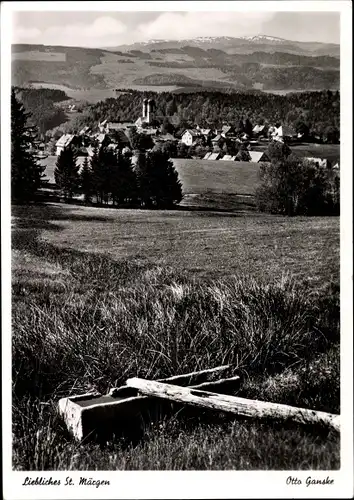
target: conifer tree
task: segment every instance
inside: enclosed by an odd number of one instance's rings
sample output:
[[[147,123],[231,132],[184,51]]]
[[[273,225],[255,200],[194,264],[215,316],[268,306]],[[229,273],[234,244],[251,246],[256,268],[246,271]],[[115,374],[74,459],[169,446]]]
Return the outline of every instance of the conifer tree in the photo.
[[[11,99],[11,198],[13,202],[27,202],[33,199],[41,184],[41,181],[45,167],[38,164],[36,156],[31,150],[35,143],[36,137],[34,128],[27,124],[30,114],[26,113],[23,106],[16,96],[16,92],[12,88]]]
[[[250,137],[252,137],[253,133],[253,126],[248,117],[245,121],[244,128],[245,133]]]
[[[116,165],[112,172],[111,189],[113,204],[116,202],[120,205],[134,201],[137,195],[137,187],[136,176],[131,163],[131,158],[127,155],[123,155],[119,150],[116,159]]]
[[[65,201],[70,201],[75,193],[79,192],[80,180],[79,171],[79,167],[77,164],[77,156],[75,152],[69,147],[63,149],[58,158],[56,162],[56,166],[54,171],[54,175],[56,184],[62,193]]]
[[[108,204],[110,196],[112,198],[112,184],[115,173],[117,169],[117,157],[115,152],[110,149],[105,148],[101,147],[99,154],[101,165],[101,189],[103,193],[103,198],[105,203]]]
[[[148,152],[139,156],[137,168],[137,175],[140,199],[146,207],[167,208],[171,207],[182,200],[182,185],[178,177],[178,174],[174,167],[173,163],[167,155],[159,151]]]
[[[136,175],[138,195],[140,202],[142,206],[147,208],[151,208],[152,204],[152,196],[149,167],[148,162],[147,153],[141,152],[141,150],[138,154],[137,160],[134,171]]]
[[[103,163],[102,150],[95,147],[93,151],[93,155],[91,159],[92,181],[94,187],[93,190],[96,196],[97,203],[103,203],[104,195],[104,167]]]
[[[80,184],[83,195],[84,193],[84,198],[86,203],[90,203],[92,201],[93,189],[93,177],[91,168],[89,164],[88,158],[86,157],[83,164],[80,174]]]

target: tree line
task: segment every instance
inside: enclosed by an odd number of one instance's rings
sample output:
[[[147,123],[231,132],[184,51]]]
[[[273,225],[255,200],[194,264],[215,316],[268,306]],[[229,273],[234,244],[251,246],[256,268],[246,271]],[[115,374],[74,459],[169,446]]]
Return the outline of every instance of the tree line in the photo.
[[[133,165],[131,154],[125,154],[119,149],[115,150],[107,147],[95,148],[90,159],[86,157],[82,166],[77,164],[77,153],[70,147],[63,150],[58,157],[54,172],[55,182],[66,202],[70,202],[76,194],[82,194],[86,203],[103,205],[155,208],[171,208],[182,200],[182,186],[172,162],[166,153],[159,151],[140,151]]]
[[[301,124],[308,132],[308,137],[329,143],[338,143],[340,135],[340,95],[338,91],[302,92],[279,95],[254,91],[250,92],[219,92],[203,91],[184,93],[172,93],[166,92],[158,93],[127,90],[122,92],[117,98],[110,98],[95,104],[81,106],[82,111],[70,123],[66,123],[66,114],[52,103],[60,98],[50,89],[22,89],[22,98],[26,108],[32,115],[32,124],[36,126],[42,134],[58,126],[66,133],[78,132],[85,126],[95,127],[100,120],[134,122],[141,114],[143,97],[154,98],[157,105],[156,115],[161,123],[167,117],[171,122],[170,133],[179,134],[186,128],[192,128],[197,124],[206,128],[220,128],[224,123],[237,124],[242,119],[248,119],[254,124],[268,123],[275,125],[285,124],[297,129]]]
[[[154,93],[127,90],[116,98],[110,98],[87,107],[77,118],[77,123],[73,122],[72,129],[79,129],[86,125],[95,126],[97,122],[106,119],[110,121],[134,122],[141,114],[143,97],[154,98],[157,107],[156,116],[161,122],[166,117],[173,118],[174,134],[180,132],[187,128],[191,128],[198,124],[202,127],[209,128],[220,128],[225,122],[234,125],[247,118],[254,124],[288,125],[295,129],[301,122],[309,132],[309,136],[315,136],[320,140],[330,143],[338,142],[340,126],[340,95],[338,91],[329,91],[292,93],[285,95],[281,95],[259,92],[235,92],[231,93],[215,92],[172,93],[168,92]]]

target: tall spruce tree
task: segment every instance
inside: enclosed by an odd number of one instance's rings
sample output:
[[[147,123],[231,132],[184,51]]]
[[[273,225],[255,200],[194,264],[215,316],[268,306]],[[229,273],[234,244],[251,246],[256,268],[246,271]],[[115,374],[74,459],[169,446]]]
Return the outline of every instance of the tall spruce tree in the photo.
[[[77,164],[77,154],[69,146],[61,152],[56,162],[56,166],[54,172],[55,181],[63,196],[65,201],[70,201],[74,194],[78,193],[80,189],[80,184],[79,167]]]
[[[181,201],[183,196],[182,189],[182,185],[179,179],[178,174],[174,167],[173,163],[167,155],[159,151],[147,152],[139,156],[137,167],[137,174],[140,198],[146,207],[167,208],[173,207],[177,203]]]
[[[96,146],[93,151],[93,155],[91,159],[92,180],[94,188],[93,189],[95,196],[96,194],[96,200],[98,204],[103,203],[104,197],[104,188],[105,176],[102,149],[98,149]]]
[[[253,126],[249,118],[246,118],[244,125],[244,130],[246,134],[250,137],[252,137],[253,133]]]
[[[117,157],[115,152],[110,149],[104,148],[106,147],[101,147],[99,154],[101,165],[101,187],[103,194],[103,200],[107,205],[111,196],[112,198],[112,183],[115,173],[117,169]]]
[[[34,199],[37,190],[39,189],[45,166],[39,165],[35,154],[30,150],[35,144],[36,138],[35,129],[27,124],[30,114],[25,112],[24,108],[21,102],[17,99],[15,90],[12,88],[11,97],[11,198],[13,202],[27,202]]]
[[[143,207],[150,208],[152,207],[152,197],[151,182],[148,161],[147,153],[140,151],[137,156],[137,159],[134,170],[136,175],[137,184],[138,196],[140,203]]]
[[[116,157],[116,165],[112,172],[111,188],[111,192],[113,204],[117,203],[121,205],[134,202],[137,196],[137,185],[136,176],[131,164],[131,157],[127,155],[123,155],[119,150]]]
[[[92,201],[93,189],[93,177],[91,168],[89,164],[88,158],[86,157],[83,164],[80,174],[80,184],[81,190],[84,196],[84,199],[86,203],[90,203]]]

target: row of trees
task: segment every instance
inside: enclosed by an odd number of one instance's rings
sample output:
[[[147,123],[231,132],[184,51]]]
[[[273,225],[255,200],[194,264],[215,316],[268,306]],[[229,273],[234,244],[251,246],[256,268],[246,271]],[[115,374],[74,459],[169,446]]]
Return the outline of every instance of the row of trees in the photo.
[[[139,152],[135,165],[133,167],[131,155],[103,147],[95,150],[90,160],[86,157],[81,169],[77,162],[77,154],[70,148],[64,149],[58,157],[54,174],[56,184],[60,190],[65,201],[69,202],[75,194],[83,194],[86,203],[93,203],[117,206],[139,206],[149,208],[169,208],[182,201],[182,185],[178,178],[178,174],[167,154],[160,151],[146,152]]]

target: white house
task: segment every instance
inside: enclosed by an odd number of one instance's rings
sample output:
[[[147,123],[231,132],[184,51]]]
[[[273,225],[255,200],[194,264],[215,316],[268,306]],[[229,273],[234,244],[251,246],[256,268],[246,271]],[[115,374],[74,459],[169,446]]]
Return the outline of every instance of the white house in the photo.
[[[202,136],[202,133],[199,131],[195,129],[186,129],[181,138],[181,142],[187,145],[188,146],[194,145],[196,142],[196,140]]]
[[[60,137],[58,141],[56,143],[56,155],[59,156],[63,150],[71,144],[75,136],[72,134],[64,134],[64,135]]]
[[[272,135],[274,140],[276,140],[280,142],[283,142],[288,140],[292,140],[297,138],[297,133],[291,127],[287,126],[281,126],[275,130]]]

